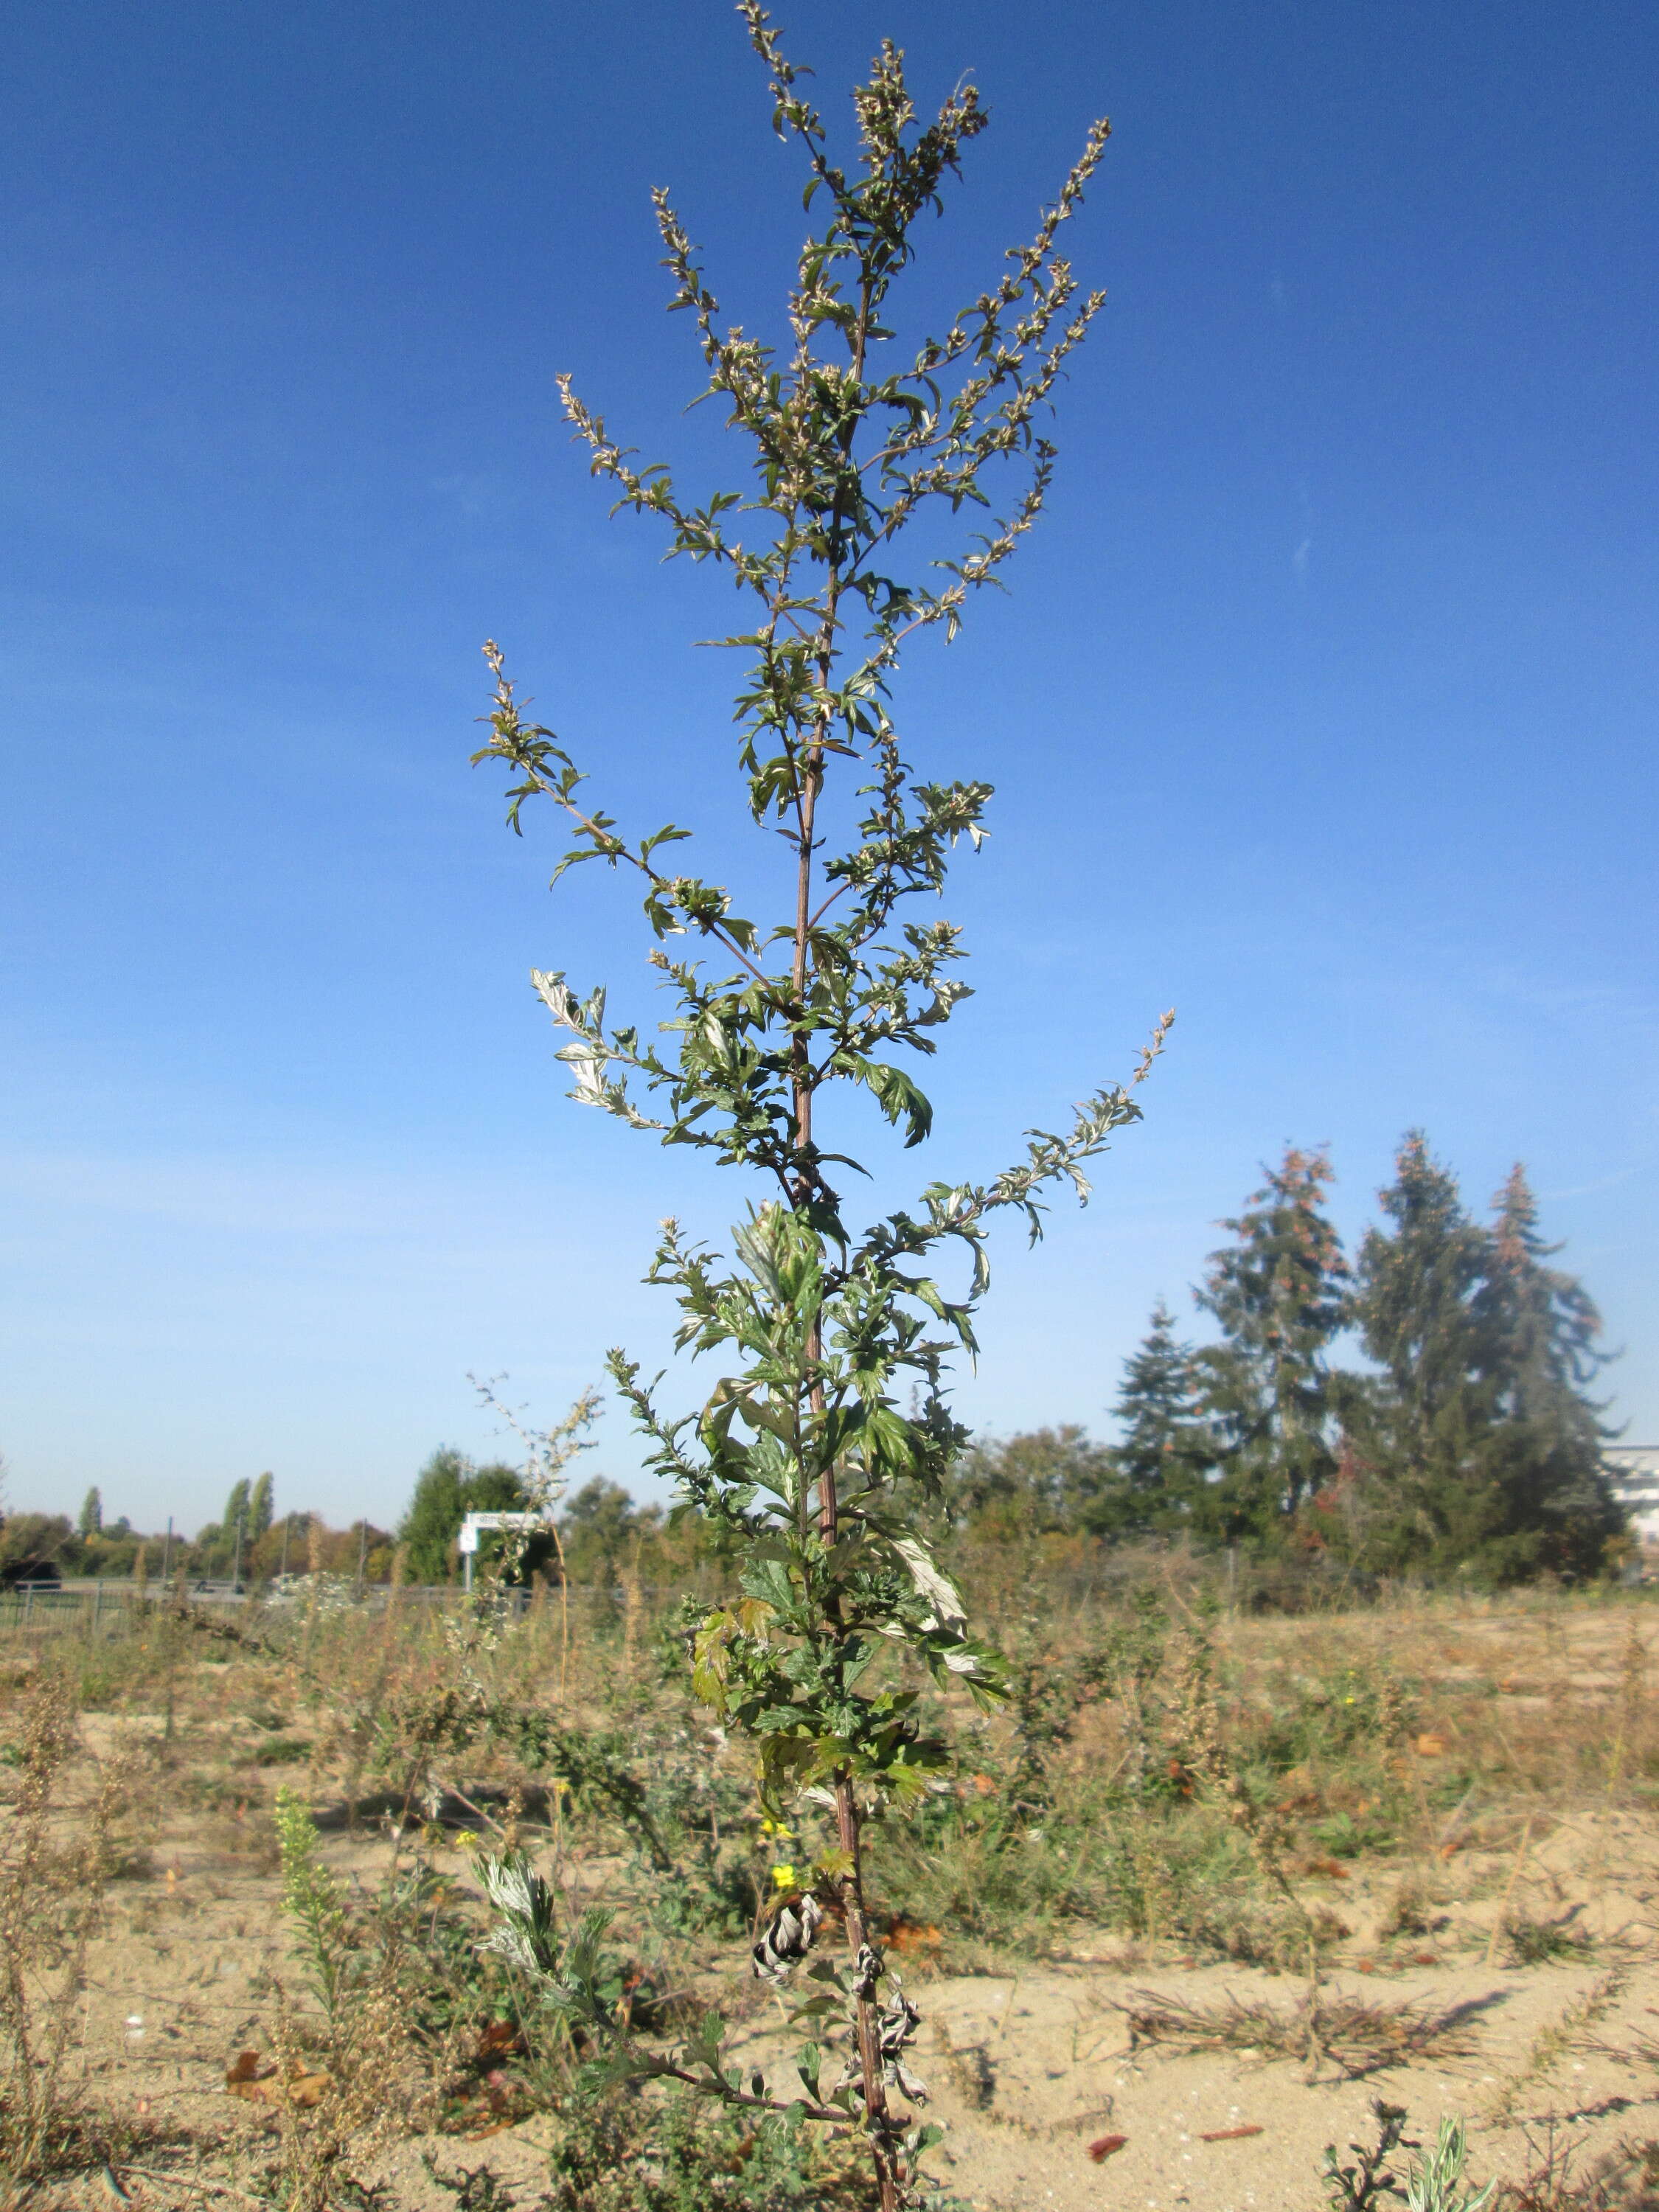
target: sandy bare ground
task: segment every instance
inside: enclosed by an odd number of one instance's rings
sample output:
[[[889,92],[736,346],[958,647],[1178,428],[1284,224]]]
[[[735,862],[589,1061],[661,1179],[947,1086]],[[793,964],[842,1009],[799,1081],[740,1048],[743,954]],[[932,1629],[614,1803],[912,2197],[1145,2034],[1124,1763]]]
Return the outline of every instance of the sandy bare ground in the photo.
[[[927,2019],[916,2057],[949,2134],[932,2167],[961,2198],[1002,2212],[1191,2205],[1212,2212],[1271,2212],[1318,2204],[1320,2151],[1365,2131],[1374,2096],[1408,2106],[1415,2132],[1430,2136],[1442,2112],[1470,2118],[1474,2172],[1517,2178],[1533,2166],[1551,2129],[1583,2165],[1620,2140],[1659,2138],[1659,1821],[1591,1806],[1504,1854],[1461,1851],[1445,1863],[1440,1905],[1407,1972],[1381,1972],[1370,1959],[1399,1870],[1378,1862],[1320,1887],[1349,1929],[1326,1990],[1455,2021],[1441,2050],[1353,2073],[1261,2050],[1185,2051],[1138,2035],[1129,2017],[1152,1991],[1213,2016],[1234,1999],[1293,2010],[1302,1986],[1287,1976],[1137,1953],[1107,1935],[1079,1934],[1065,1960],[998,1961],[1003,1971],[963,1978],[912,1963],[909,1981]],[[260,2118],[226,2094],[225,2071],[239,2051],[267,2045],[278,1982],[297,1978],[281,1923],[266,1812],[234,1806],[211,1815],[167,1810],[146,1869],[117,1886],[85,1996],[83,2082],[91,2098],[167,2127],[183,2125],[204,2147],[205,2166],[234,2181],[270,2155]],[[532,2205],[544,2174],[544,2119],[474,2140],[406,2139],[379,2162],[397,2204],[447,2204],[420,2162],[428,2149],[447,2168],[486,2161]],[[1487,1960],[1492,1926],[1504,1901],[1545,1918],[1566,1917],[1583,1950],[1522,1970]],[[749,2057],[780,2051],[775,2012],[739,1982]],[[373,1837],[330,1838],[330,1863],[372,1882],[387,1846]],[[1120,2136],[1123,2142],[1097,2160],[1089,2148]]]

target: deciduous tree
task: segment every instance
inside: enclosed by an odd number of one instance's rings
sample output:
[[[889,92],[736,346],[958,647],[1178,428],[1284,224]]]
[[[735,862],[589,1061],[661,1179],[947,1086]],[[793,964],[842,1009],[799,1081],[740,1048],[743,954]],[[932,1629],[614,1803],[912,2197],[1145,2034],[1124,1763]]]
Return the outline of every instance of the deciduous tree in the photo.
[[[232,1545],[235,1542],[240,1522],[246,1537],[250,1498],[250,1483],[244,1477],[234,1484],[228,1498],[221,1524],[223,1540]]]
[[[417,1476],[410,1504],[397,1532],[398,1541],[407,1547],[406,1570],[409,1579],[420,1583],[437,1583],[453,1579],[456,1570],[455,1544],[466,1513],[476,1511],[526,1510],[526,1484],[516,1469],[499,1462],[478,1468],[463,1452],[442,1446],[432,1454]],[[539,1553],[532,1565],[543,1564]]]
[[[1018,1539],[1051,1533],[1071,1532],[1096,1524],[1101,1498],[1111,1491],[1114,1481],[1113,1455],[1108,1447],[1091,1438],[1082,1425],[1070,1423],[975,1442],[952,1468],[946,1497],[951,1518],[982,1535]]]

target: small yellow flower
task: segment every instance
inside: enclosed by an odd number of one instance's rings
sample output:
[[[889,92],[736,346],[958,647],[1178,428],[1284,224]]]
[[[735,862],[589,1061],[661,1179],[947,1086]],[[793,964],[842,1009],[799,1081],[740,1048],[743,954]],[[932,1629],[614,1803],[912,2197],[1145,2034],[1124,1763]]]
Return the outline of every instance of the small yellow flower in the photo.
[[[775,1840],[793,1840],[793,1831],[782,1820],[768,1817],[763,1819],[760,1825],[762,1834],[769,1838]]]
[[[791,1890],[798,1886],[798,1870],[793,1863],[785,1862],[774,1864],[770,1870],[772,1882],[779,1891]]]

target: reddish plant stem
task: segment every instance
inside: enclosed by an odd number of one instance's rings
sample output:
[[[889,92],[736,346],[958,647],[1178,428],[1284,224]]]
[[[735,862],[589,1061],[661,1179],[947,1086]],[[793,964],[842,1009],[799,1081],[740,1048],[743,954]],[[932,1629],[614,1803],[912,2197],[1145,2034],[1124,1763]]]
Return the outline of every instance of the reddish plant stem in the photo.
[[[805,1021],[811,957],[812,871],[817,804],[823,784],[830,711],[826,701],[818,709],[817,723],[804,756],[798,811],[798,865],[792,982],[798,1024],[792,1047],[793,1091],[798,1164],[793,1202],[798,1211],[817,1194],[817,1176],[811,1159],[814,1091]],[[881,2212],[900,2212],[900,2178],[884,2081],[877,2008],[861,1979],[854,1994],[854,2031],[866,2125],[878,2179]],[[839,1843],[850,1864],[839,1886],[854,1970],[861,1954],[877,1948],[871,1942],[862,1884],[861,1824],[852,1779],[844,1772],[836,1778],[835,1791]],[[833,668],[841,579],[838,568],[830,570],[817,655],[820,690],[827,695]],[[826,1548],[833,1547],[838,1534],[838,1503],[835,1468],[824,1467],[817,1481],[817,1532]],[[813,1419],[821,1431],[826,1396],[817,1374],[823,1352],[821,1328],[815,1321],[808,1334],[805,1354],[814,1376],[809,1394]],[[861,380],[870,312],[867,279],[853,348],[853,374]],[[808,1526],[809,1505],[804,1466],[799,1489],[801,1527]],[[842,441],[849,460],[854,425],[850,420]]]

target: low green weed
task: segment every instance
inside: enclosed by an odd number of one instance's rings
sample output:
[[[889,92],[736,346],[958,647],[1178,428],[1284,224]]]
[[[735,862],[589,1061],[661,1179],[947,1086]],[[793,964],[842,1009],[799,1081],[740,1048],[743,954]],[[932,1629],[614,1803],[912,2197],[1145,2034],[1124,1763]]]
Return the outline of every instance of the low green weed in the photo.
[[[308,1738],[273,1735],[254,1747],[244,1763],[258,1768],[301,1764],[310,1758],[313,1747]]]
[[[1385,1668],[1349,1667],[1295,1679],[1293,1703],[1275,1709],[1250,1747],[1249,1758],[1281,1771],[1319,1762],[1340,1764],[1357,1753],[1393,1747],[1414,1724],[1420,1702],[1416,1690]]]
[[[1512,1911],[1505,1916],[1502,1934],[1503,1947],[1510,1963],[1525,1967],[1565,1959],[1583,1960],[1594,1947],[1590,1934],[1577,1926],[1571,1915],[1542,1920]]]
[[[1322,1851],[1337,1859],[1351,1860],[1374,1854],[1382,1856],[1396,1849],[1399,1839],[1398,1830],[1391,1822],[1371,1814],[1357,1815],[1341,1809],[1310,1824],[1309,1833]]]
[[[285,1784],[276,1791],[274,1815],[280,1858],[283,1904],[300,1937],[312,1986],[331,2021],[337,2011],[348,1952],[348,1916],[343,1887],[319,1860],[318,1832],[304,1802]]]
[[[1333,2144],[1323,2154],[1323,2173],[1330,2212],[1373,2212],[1389,2197],[1403,2199],[1408,2212],[1486,2212],[1498,2190],[1494,2180],[1476,2191],[1466,2185],[1467,2131],[1463,2120],[1449,2115],[1442,2119],[1434,2145],[1425,2156],[1414,2156],[1402,2180],[1390,2162],[1397,2151],[1419,2152],[1421,2145],[1404,2135],[1407,2117],[1405,2109],[1376,2100],[1372,2108],[1378,2125],[1375,2143],[1351,2143],[1354,2163],[1342,2165]]]
[[[867,2155],[855,2138],[825,2142],[783,2116],[736,2117],[678,2094],[661,2100],[617,2096],[565,2113],[552,2156],[547,2212],[867,2212],[878,2203]]]

